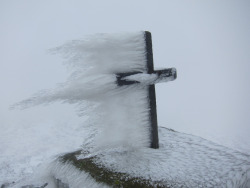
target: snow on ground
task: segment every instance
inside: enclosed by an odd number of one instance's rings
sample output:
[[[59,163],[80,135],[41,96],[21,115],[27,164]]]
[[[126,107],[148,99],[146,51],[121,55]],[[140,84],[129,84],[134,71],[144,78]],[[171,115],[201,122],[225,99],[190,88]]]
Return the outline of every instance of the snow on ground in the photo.
[[[133,177],[142,177],[148,180],[162,182],[173,187],[250,187],[250,156],[233,150],[219,145],[199,137],[171,131],[165,128],[159,128],[160,148],[156,149],[144,148],[136,150],[129,150],[117,148],[108,150],[99,151],[91,154],[97,157],[96,163],[103,165],[113,171],[125,173],[129,174]],[[83,158],[86,156],[83,155],[78,158]],[[87,157],[92,156],[87,154]]]
[[[14,116],[5,120],[5,124],[1,125],[0,138],[0,184],[8,182],[16,181],[29,176],[36,171],[39,165],[52,159],[57,155],[59,155],[65,152],[73,151],[82,145],[85,131],[82,127],[82,122],[84,118],[77,117],[72,107],[65,105],[54,104],[50,106],[32,109],[22,112],[8,112]],[[32,115],[38,117],[40,113],[40,118],[33,118]],[[62,113],[57,113],[58,109],[60,109]],[[22,117],[18,117],[18,115],[22,114]]]
[[[219,145],[199,137],[191,135],[171,131],[165,128],[159,128],[160,145],[160,149],[140,148],[142,149],[133,149],[126,147],[120,147],[104,149],[85,155],[83,154],[78,157],[79,159],[94,156],[96,157],[96,163],[101,165],[113,171],[130,174],[131,177],[142,177],[149,180],[161,182],[166,185],[174,187],[248,187],[250,186],[250,156]],[[25,156],[16,156],[12,159],[18,160],[12,165],[7,168],[13,172],[9,172],[9,180],[14,181],[16,177],[23,178],[17,184],[13,184],[13,187],[18,187],[29,184],[42,185],[49,183],[48,187],[53,188],[54,186],[52,178],[56,177],[68,184],[71,188],[86,187],[90,186],[95,187],[106,187],[103,185],[96,183],[94,179],[87,174],[68,164],[63,164],[54,160],[50,157],[57,154],[51,151],[49,146],[50,154],[42,159],[38,159],[36,164],[34,162],[38,155],[28,156],[33,153],[27,154],[27,162],[24,163]],[[36,165],[44,162],[44,164],[39,169]],[[38,168],[40,173],[33,169]],[[41,149],[41,145],[38,145],[38,149]],[[87,147],[88,143],[82,147]],[[57,139],[59,135],[53,138]],[[31,174],[33,170],[35,173]],[[19,166],[21,164],[24,166]]]

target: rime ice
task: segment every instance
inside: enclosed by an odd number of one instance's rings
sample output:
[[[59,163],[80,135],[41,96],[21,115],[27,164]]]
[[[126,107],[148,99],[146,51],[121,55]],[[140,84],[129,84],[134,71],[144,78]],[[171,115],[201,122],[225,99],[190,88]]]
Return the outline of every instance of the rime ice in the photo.
[[[250,163],[249,156],[212,143],[197,137],[179,133],[160,128],[160,150],[154,150],[147,148],[150,142],[149,127],[149,109],[147,103],[147,95],[143,87],[148,84],[164,81],[170,81],[175,78],[175,69],[171,70],[173,74],[168,80],[164,80],[164,72],[160,74],[146,74],[144,32],[117,34],[98,34],[82,40],[75,40],[52,50],[56,53],[61,53],[66,59],[66,63],[71,69],[71,75],[66,82],[61,84],[54,89],[41,92],[28,99],[23,101],[16,105],[23,108],[46,103],[52,103],[58,101],[77,105],[81,115],[90,117],[82,126],[88,129],[88,136],[83,146],[92,155],[98,156],[96,162],[113,171],[127,173],[134,177],[141,177],[154,181],[162,181],[166,186],[179,187],[196,187],[200,186],[207,187],[247,187],[250,183]],[[60,163],[55,160],[47,165],[39,175],[35,174],[31,178],[25,173],[26,178],[17,182],[16,187],[40,181],[42,186],[45,182],[51,183],[53,178],[59,178],[73,188],[86,185],[86,187],[95,187],[106,186],[96,182],[87,174],[76,169],[73,165]],[[136,85],[118,86],[116,74],[123,72],[139,72],[138,74],[127,76],[124,80],[141,82],[140,86]],[[87,157],[83,155],[79,157]]]
[[[71,75],[66,82],[61,84],[55,89],[43,91],[26,100],[21,102],[16,106],[24,107],[28,107],[45,103],[50,103],[58,101],[77,104],[82,115],[90,117],[86,126],[91,126],[96,134],[93,144],[98,148],[112,147],[116,146],[141,147],[145,147],[149,146],[150,139],[149,130],[149,110],[147,95],[143,88],[137,88],[136,86],[122,87],[118,87],[116,83],[116,73],[123,72],[146,72],[146,62],[145,53],[146,55],[144,32],[137,33],[117,34],[100,34],[94,35],[82,40],[76,40],[56,48],[50,51],[56,53],[60,53],[66,58],[66,63],[71,69]]]

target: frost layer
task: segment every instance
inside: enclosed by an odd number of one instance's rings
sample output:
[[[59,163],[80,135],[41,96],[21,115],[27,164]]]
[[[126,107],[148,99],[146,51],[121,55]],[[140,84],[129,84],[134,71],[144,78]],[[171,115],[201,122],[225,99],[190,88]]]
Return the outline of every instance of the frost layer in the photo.
[[[61,53],[66,59],[65,63],[72,72],[66,82],[58,85],[55,89],[41,91],[32,97],[17,104],[14,106],[24,108],[37,105],[51,103],[57,101],[78,105],[79,109],[79,114],[89,118],[85,125],[92,128],[95,133],[95,138],[92,143],[94,149],[103,148],[108,148],[116,146],[141,147],[149,147],[150,141],[149,108],[147,94],[147,86],[117,86],[116,79],[116,74],[118,73],[139,71],[146,72],[146,58],[145,39],[144,32],[139,32],[135,33],[115,34],[96,34],[82,40],[77,40],[69,42],[62,46],[56,48],[50,51],[57,53]]]
[[[225,187],[229,188],[248,187],[250,186],[250,156],[213,143],[199,137],[171,131],[165,128],[159,128],[160,148],[158,149],[143,148],[136,150],[129,150],[125,148],[115,148],[86,155],[82,154],[79,159],[94,157],[96,164],[115,172],[123,173],[127,174],[131,177],[140,177],[144,179],[149,180],[153,183],[158,182],[166,186],[171,187]]]
[[[78,160],[89,158],[93,158],[93,160],[98,167],[108,169],[109,171],[126,174],[128,178],[138,178],[147,181],[153,186],[159,185],[173,188],[186,187],[184,188],[195,187],[214,187],[221,188],[225,187],[230,188],[248,188],[250,185],[250,156],[213,143],[199,137],[172,131],[165,128],[159,127],[160,149],[140,148],[142,149],[133,149],[126,147],[119,147],[111,148],[90,153],[86,153],[89,143],[84,144],[82,154],[77,155]],[[99,183],[95,180],[95,176],[89,173],[79,170],[79,167],[73,165],[72,161],[63,162],[58,159],[45,165],[42,170],[40,167],[39,173],[36,173],[13,185],[7,187],[20,187],[26,185],[43,185],[48,183],[48,188],[56,188],[54,180],[58,179],[71,188],[86,187],[104,187],[108,184],[102,184],[99,177]]]

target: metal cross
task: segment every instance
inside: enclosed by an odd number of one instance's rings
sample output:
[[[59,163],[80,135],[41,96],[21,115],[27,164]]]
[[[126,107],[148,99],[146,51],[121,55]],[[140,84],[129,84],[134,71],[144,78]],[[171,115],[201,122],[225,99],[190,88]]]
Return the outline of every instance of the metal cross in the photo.
[[[152,42],[151,33],[147,31],[145,31],[145,38],[146,50],[147,72],[143,73],[144,72],[138,72],[120,73],[116,74],[117,80],[117,85],[120,86],[135,84],[142,84],[146,85],[148,92],[150,115],[151,133],[151,140],[150,147],[155,149],[159,148],[158,130],[157,115],[156,101],[155,88],[155,84],[161,82],[171,81],[176,79],[177,77],[177,73],[175,68],[172,68],[160,70],[154,70],[153,59]]]

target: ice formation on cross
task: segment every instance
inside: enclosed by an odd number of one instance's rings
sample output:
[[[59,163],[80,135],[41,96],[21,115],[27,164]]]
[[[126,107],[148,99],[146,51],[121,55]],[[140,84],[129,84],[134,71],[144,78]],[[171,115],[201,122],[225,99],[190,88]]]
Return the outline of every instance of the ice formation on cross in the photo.
[[[171,81],[177,78],[177,73],[175,68],[174,68],[159,70],[154,71],[153,58],[152,41],[150,32],[146,31],[145,33],[146,55],[147,71],[146,73],[140,72],[139,72],[117,73],[117,84],[120,86],[134,84],[144,84],[147,89],[148,96],[149,102],[150,115],[151,135],[150,134],[151,140],[150,147],[155,149],[159,148],[158,130],[156,102],[155,85],[156,83],[161,82]]]
[[[175,80],[177,74],[175,68],[159,70],[154,70],[151,33],[147,31],[142,32],[117,34],[96,34],[82,40],[75,40],[67,43],[52,50],[53,52],[62,54],[66,59],[66,64],[68,64],[72,71],[71,75],[66,82],[59,85],[55,89],[42,91],[32,97],[18,103],[17,106],[26,107],[60,101],[65,103],[76,104],[79,106],[80,112],[83,116],[88,116],[91,120],[85,124],[88,126],[92,126],[96,133],[92,146],[95,149],[125,146],[131,148],[139,148],[144,147],[159,148],[157,124],[157,118],[155,92],[155,83]]]

